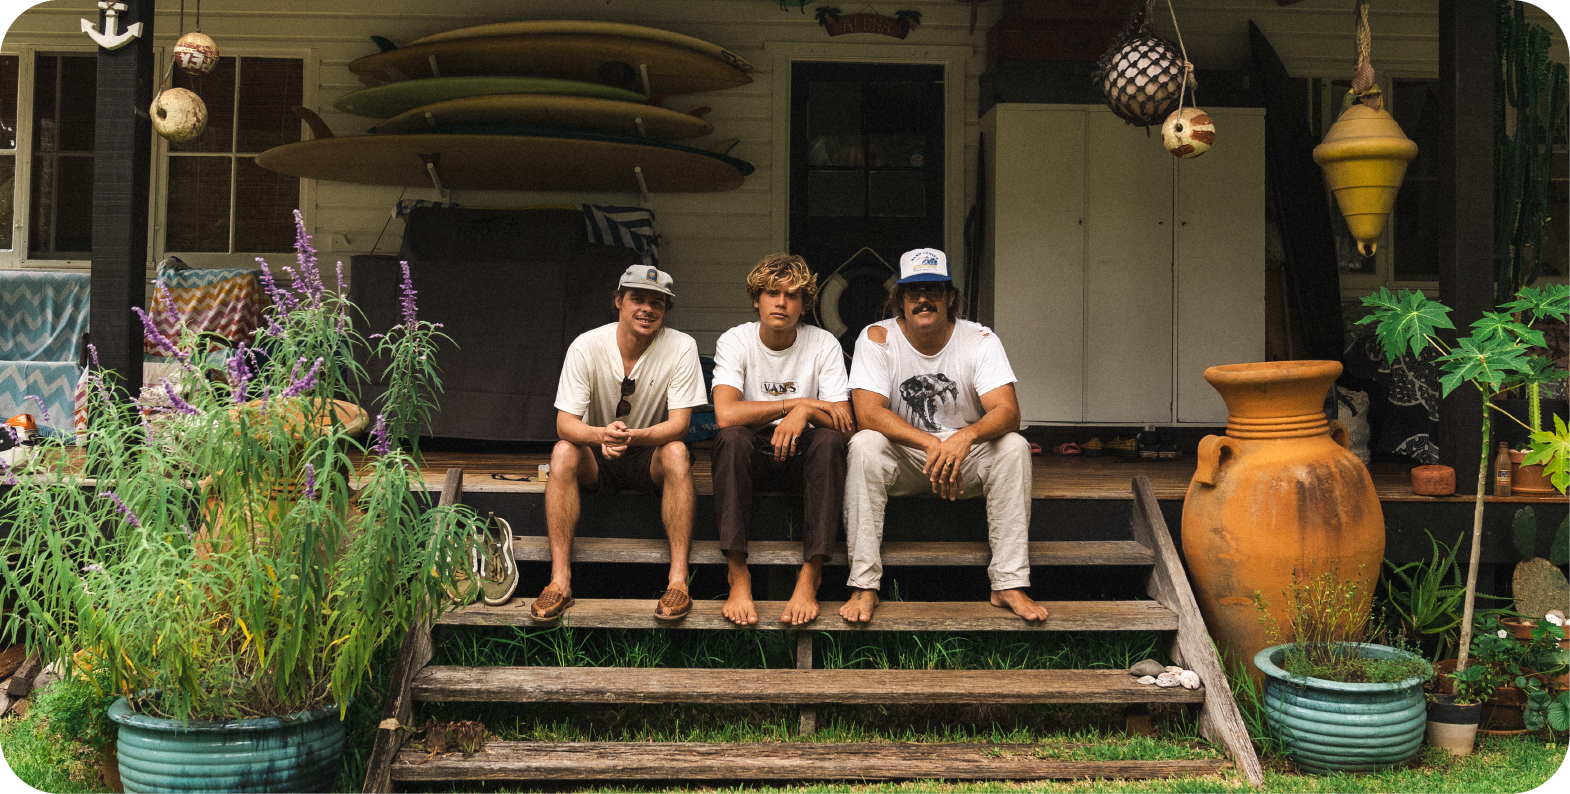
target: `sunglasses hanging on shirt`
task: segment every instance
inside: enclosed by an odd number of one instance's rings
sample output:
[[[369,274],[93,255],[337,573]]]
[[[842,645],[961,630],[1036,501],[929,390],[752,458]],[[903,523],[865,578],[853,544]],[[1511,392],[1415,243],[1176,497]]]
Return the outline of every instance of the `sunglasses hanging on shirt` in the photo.
[[[617,406],[615,418],[619,419],[630,414],[631,406],[629,398],[634,394],[636,387],[636,380],[629,377],[624,377],[621,386],[621,392],[622,398]]]

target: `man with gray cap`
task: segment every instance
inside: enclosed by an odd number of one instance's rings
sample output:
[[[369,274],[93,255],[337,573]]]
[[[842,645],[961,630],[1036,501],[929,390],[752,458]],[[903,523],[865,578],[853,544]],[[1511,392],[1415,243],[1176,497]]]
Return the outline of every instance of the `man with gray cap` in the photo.
[[[1028,534],[1032,471],[1029,445],[1019,433],[1020,414],[1013,384],[1016,380],[1001,343],[989,327],[955,317],[961,298],[949,274],[945,253],[934,249],[915,249],[900,257],[900,275],[884,313],[893,317],[868,326],[858,338],[849,383],[859,431],[849,442],[844,510],[853,594],[840,611],[847,622],[871,622],[882,572],[880,552],[885,508],[889,495],[911,495],[930,491],[944,499],[985,496],[992,558],[988,568],[992,603],[1030,621],[1045,620],[1048,611],[1024,593],[1029,584]]]
[[[540,622],[554,621],[574,603],[570,564],[572,543],[580,508],[580,488],[608,494],[631,490],[660,495],[671,560],[668,588],[656,604],[655,617],[672,620],[684,617],[692,607],[686,584],[695,497],[690,454],[684,442],[693,408],[708,403],[695,342],[691,337],[662,324],[674,303],[671,276],[651,266],[634,264],[622,274],[614,299],[618,320],[580,335],[568,348],[556,396],[558,442],[551,455],[551,476],[546,483],[546,520],[552,558],[551,581],[530,607],[531,618]]]

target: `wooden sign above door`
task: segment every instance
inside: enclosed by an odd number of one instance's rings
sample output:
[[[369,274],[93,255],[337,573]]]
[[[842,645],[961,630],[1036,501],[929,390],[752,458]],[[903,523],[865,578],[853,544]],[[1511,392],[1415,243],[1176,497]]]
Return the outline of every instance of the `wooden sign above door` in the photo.
[[[835,36],[853,33],[871,33],[904,39],[912,29],[920,24],[921,12],[914,10],[897,11],[894,17],[873,13],[840,14],[840,9],[831,7],[819,7],[815,15],[820,25],[826,28],[830,36]]]

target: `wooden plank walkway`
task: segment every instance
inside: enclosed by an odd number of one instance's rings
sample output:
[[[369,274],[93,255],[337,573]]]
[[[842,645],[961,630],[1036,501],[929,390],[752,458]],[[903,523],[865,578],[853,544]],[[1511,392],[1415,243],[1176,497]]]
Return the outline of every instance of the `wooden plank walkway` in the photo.
[[[1108,457],[1059,456],[1048,454],[1033,457],[1032,497],[1036,499],[1060,499],[1128,501],[1130,479],[1140,475],[1148,478],[1154,496],[1161,501],[1182,501],[1197,466],[1192,456],[1169,461],[1128,460]],[[538,465],[550,462],[547,454],[520,454],[429,452],[422,472],[428,489],[436,493],[441,487],[445,470],[450,467],[464,468],[464,493],[544,493],[544,483],[492,479],[492,473],[512,477],[535,476]],[[1379,499],[1385,502],[1453,502],[1471,504],[1471,496],[1427,497],[1411,493],[1408,464],[1376,463],[1369,467]],[[695,450],[694,476],[697,493],[702,496],[712,495],[712,477],[708,450]],[[1485,498],[1490,502],[1529,504],[1562,500],[1558,495],[1518,496]]]
[[[706,704],[916,704],[961,703],[1008,705],[1043,703],[1203,703],[1204,691],[1142,685],[1126,670],[952,670],[752,669],[482,667],[427,666],[415,678],[412,691],[417,700],[432,702],[532,702],[597,704],[701,703]]]
[[[1025,780],[1107,778],[1135,779],[1216,774],[1228,765],[1222,759],[1146,761],[1074,761],[1037,757],[1050,754],[1052,748],[1039,745],[1000,745],[957,743],[654,743],[586,742],[568,743],[489,741],[482,751],[469,758],[455,752],[432,758],[416,748],[402,749],[392,770],[392,780],[410,783],[509,780],[886,780],[914,779]]]
[[[821,602],[820,617],[800,628],[762,618],[751,630],[773,630],[801,628],[812,631],[1174,631],[1180,626],[1177,615],[1156,601],[1095,601],[1041,602],[1051,613],[1044,622],[1026,622],[1005,609],[981,602],[881,602],[870,623],[848,623],[837,614],[844,602]],[[680,621],[660,621],[653,616],[655,599],[579,599],[560,621],[577,628],[666,629],[711,629],[744,630],[721,615],[722,601],[696,601],[690,614]],[[556,624],[538,624],[528,616],[532,598],[521,598],[497,608],[479,604],[444,613],[437,621],[437,626],[505,626],[548,627]],[[755,604],[761,616],[782,614],[786,601],[760,601]]]
[[[1131,541],[1043,541],[1029,543],[1030,564],[1034,567],[1049,566],[1113,565],[1146,566],[1155,564],[1154,552],[1139,543]],[[880,549],[883,566],[985,566],[990,562],[990,546],[983,542],[885,542]],[[574,538],[572,562],[669,564],[669,545],[664,539]],[[753,541],[748,544],[748,562],[752,565],[798,565],[802,563],[802,544],[798,541]],[[540,536],[514,537],[514,556],[518,561],[549,562],[551,557],[547,538]],[[727,564],[717,541],[693,541],[688,559],[690,564]],[[827,565],[845,567],[849,563],[844,546],[839,545]]]

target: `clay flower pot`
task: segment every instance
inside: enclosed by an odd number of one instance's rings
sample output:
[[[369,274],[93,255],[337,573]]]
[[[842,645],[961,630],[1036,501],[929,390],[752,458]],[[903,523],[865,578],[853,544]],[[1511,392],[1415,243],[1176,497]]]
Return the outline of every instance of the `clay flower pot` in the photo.
[[[1522,462],[1529,453],[1524,450],[1518,451],[1512,450],[1508,452],[1514,468],[1511,485],[1512,494],[1556,494],[1557,490],[1553,486],[1550,478],[1544,475],[1544,468],[1543,464],[1523,465]]]
[[[1421,465],[1413,468],[1410,473],[1412,489],[1415,494],[1429,496],[1448,496],[1454,494],[1456,489],[1455,474],[1453,467],[1438,465]]]
[[[1359,597],[1370,600],[1383,557],[1385,538],[1383,514],[1367,468],[1348,448],[1349,435],[1340,421],[1328,421],[1323,410],[1324,395],[1343,368],[1335,361],[1286,361],[1210,367],[1204,378],[1221,393],[1229,412],[1226,436],[1208,436],[1199,444],[1197,470],[1184,499],[1182,543],[1201,610],[1212,636],[1234,664],[1248,664],[1261,649],[1272,645],[1253,598],[1257,591],[1270,603],[1269,611],[1278,625],[1289,625],[1285,592],[1293,583],[1295,570],[1302,581],[1334,568],[1341,579],[1365,578]]]
[[[1456,756],[1465,756],[1472,752],[1481,717],[1482,703],[1455,706],[1452,702],[1454,695],[1438,695],[1428,708],[1425,740],[1430,744],[1444,749]]]

